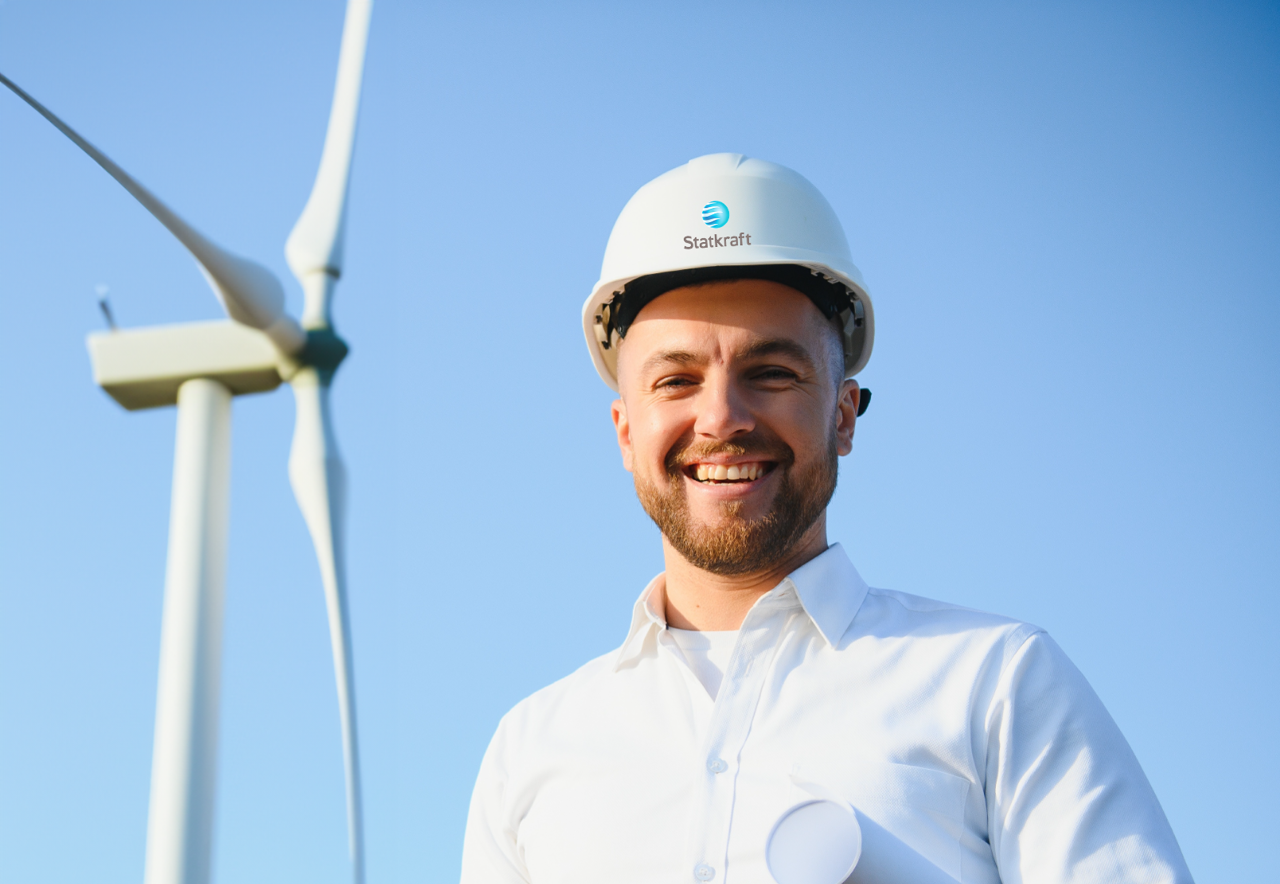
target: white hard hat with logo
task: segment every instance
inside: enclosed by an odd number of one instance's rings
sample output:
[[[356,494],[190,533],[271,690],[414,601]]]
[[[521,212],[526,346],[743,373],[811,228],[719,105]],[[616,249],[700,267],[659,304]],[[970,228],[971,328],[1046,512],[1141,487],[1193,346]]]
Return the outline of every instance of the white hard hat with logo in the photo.
[[[681,286],[719,279],[758,278],[781,282],[805,294],[829,317],[837,319],[844,333],[845,377],[857,375],[870,358],[874,333],[873,308],[858,268],[853,264],[843,229],[831,206],[814,186],[795,171],[770,162],[729,153],[702,156],[664,174],[643,186],[627,203],[614,226],[607,245],[600,278],[582,310],[587,344],[599,375],[616,391],[617,346],[640,309],[659,295]]]

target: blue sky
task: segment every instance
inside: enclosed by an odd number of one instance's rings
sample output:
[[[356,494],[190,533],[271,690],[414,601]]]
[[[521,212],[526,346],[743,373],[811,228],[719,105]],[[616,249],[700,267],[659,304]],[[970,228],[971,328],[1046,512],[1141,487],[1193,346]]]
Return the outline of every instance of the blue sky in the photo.
[[[507,707],[621,641],[633,597],[662,565],[657,539],[620,466],[607,417],[610,394],[591,371],[578,321],[615,215],[638,185],[693,156],[726,149],[785,163],[810,178],[836,207],[877,305],[876,351],[861,380],[875,392],[831,507],[831,528],[869,582],[1019,617],[1047,628],[1088,676],[1136,750],[1200,882],[1258,880],[1267,875],[1277,790],[1280,432],[1280,9],[1262,4],[501,4],[435,5],[382,1],[375,7],[337,323],[353,350],[334,387],[339,436],[351,474],[351,600],[366,782],[369,881],[455,879],[469,789],[489,735]],[[93,288],[105,283],[122,326],[216,318],[219,307],[188,256],[124,191],[25,105],[0,93],[0,813],[0,880],[136,882],[142,871],[174,425],[173,410],[126,414],[92,385],[83,336],[101,327]],[[314,178],[330,98],[343,10],[339,1],[191,4],[4,1],[0,8],[0,67],[216,240],[275,269],[301,307],[281,249]],[[346,874],[340,742],[318,570],[285,476],[293,403],[284,390],[236,402],[215,880],[341,882]]]

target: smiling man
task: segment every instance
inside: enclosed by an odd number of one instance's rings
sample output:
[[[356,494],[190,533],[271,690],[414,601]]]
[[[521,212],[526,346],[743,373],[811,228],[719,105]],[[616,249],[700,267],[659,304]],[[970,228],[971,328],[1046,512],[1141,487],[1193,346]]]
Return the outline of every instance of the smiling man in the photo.
[[[625,467],[634,474],[637,495],[662,532],[667,569],[664,576],[665,617],[669,626],[702,631],[736,630],[753,603],[795,569],[827,549],[824,512],[836,486],[838,456],[850,453],[860,390],[853,380],[844,382],[843,349],[838,329],[797,290],[770,280],[735,279],[684,286],[664,294],[641,309],[618,353],[619,384],[626,393],[611,408]]]
[[[826,510],[869,394],[852,379],[870,357],[875,327],[871,303],[834,212],[813,186],[789,169],[733,153],[693,160],[645,185],[624,208],[607,246],[602,277],[584,307],[584,329],[597,372],[620,395],[611,408],[619,447],[643,507],[661,530],[665,568],[640,594],[622,647],[528,698],[504,717],[481,765],[468,820],[463,860],[463,884],[713,882],[733,884],[928,884],[932,882],[1187,882],[1191,880],[1162,810],[1126,742],[1084,679],[1042,630],[1027,624],[865,584],[839,545],[827,542]],[[717,242],[714,251],[689,248],[689,242]]]

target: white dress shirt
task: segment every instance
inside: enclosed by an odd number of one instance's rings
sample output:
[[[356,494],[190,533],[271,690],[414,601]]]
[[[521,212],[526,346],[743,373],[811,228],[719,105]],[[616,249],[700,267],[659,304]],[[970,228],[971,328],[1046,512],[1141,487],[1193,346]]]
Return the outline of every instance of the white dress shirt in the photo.
[[[931,880],[1014,884],[1192,882],[1173,833],[1131,749],[1082,675],[1043,631],[1028,624],[898,592],[868,588],[837,543],[759,599],[745,618],[714,701],[698,680],[665,626],[662,575],[640,595],[623,646],[524,700],[503,718],[482,763],[468,818],[463,857],[462,884],[700,884],[774,884],[765,862],[766,839],[779,816],[818,788],[852,803],[862,828],[863,853],[849,881],[882,884]]]

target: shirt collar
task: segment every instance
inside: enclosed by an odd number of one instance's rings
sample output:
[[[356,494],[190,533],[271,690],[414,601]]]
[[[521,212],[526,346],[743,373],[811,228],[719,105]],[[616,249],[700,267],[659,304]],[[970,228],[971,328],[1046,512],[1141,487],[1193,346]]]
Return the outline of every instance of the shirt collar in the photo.
[[[856,570],[840,544],[836,542],[821,554],[794,571],[761,600],[775,596],[785,590],[788,584],[793,587],[805,612],[829,645],[834,647],[845,633],[867,595],[868,587]],[[667,628],[665,617],[665,574],[659,574],[648,584],[635,603],[627,637],[619,649],[615,665],[615,670],[641,654],[647,638],[653,633]]]
[[[852,622],[867,594],[868,587],[856,570],[840,544],[831,544],[828,549],[790,574],[786,580],[793,584],[806,613],[830,646],[836,646]]]

